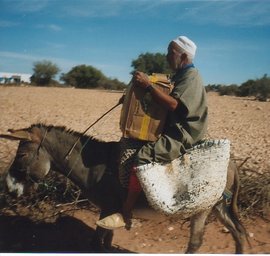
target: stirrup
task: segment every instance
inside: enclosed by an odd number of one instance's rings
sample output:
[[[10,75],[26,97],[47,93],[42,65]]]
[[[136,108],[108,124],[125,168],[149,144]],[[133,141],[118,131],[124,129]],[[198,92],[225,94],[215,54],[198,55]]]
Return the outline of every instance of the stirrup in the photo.
[[[124,219],[122,215],[123,214],[117,213],[110,215],[102,219],[97,221],[96,224],[96,225],[106,229],[113,230],[118,228],[125,227],[126,223],[125,224]]]

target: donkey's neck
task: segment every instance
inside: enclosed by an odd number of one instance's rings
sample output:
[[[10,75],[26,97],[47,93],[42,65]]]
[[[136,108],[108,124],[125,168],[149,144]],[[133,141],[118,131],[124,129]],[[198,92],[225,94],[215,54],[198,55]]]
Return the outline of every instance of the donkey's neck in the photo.
[[[107,166],[107,161],[110,149],[109,143],[99,141],[91,137],[85,136],[79,133],[68,130],[64,127],[55,127],[42,127],[42,133],[45,137],[42,146],[45,147],[51,158],[52,169],[61,173],[72,180],[78,186],[87,190],[92,189],[88,186],[95,184],[101,178],[105,171]],[[76,142],[76,145],[68,157],[66,158],[67,154]]]

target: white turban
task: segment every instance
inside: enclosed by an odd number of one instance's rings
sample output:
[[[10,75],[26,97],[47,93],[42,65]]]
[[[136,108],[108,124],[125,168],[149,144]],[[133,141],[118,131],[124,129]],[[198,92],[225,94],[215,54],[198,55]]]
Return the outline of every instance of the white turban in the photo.
[[[195,43],[185,36],[180,36],[173,40],[173,42],[174,42],[190,57],[193,59],[195,56],[196,51],[197,47],[195,44]]]

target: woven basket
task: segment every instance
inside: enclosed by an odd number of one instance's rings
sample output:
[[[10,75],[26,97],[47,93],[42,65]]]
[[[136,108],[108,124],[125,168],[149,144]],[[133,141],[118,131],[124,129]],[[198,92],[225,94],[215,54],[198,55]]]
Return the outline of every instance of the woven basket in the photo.
[[[137,167],[137,175],[149,202],[153,208],[166,214],[177,214],[185,218],[212,207],[221,197],[226,185],[227,171],[230,154],[230,144],[229,140],[209,140],[194,147],[182,157],[173,161],[169,164],[164,165],[155,163]]]

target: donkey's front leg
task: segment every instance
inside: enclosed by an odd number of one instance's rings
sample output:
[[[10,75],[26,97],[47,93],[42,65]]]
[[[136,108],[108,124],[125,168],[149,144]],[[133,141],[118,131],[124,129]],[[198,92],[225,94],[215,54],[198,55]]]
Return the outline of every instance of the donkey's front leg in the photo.
[[[208,216],[211,211],[211,210],[212,209],[208,210],[198,213],[191,217],[190,224],[190,237],[188,247],[186,253],[195,253],[200,247],[202,243],[203,239],[204,230],[205,226],[205,222]]]
[[[94,251],[99,252],[110,252],[112,251],[112,247],[113,231],[99,227],[96,228],[92,241],[92,244]]]

